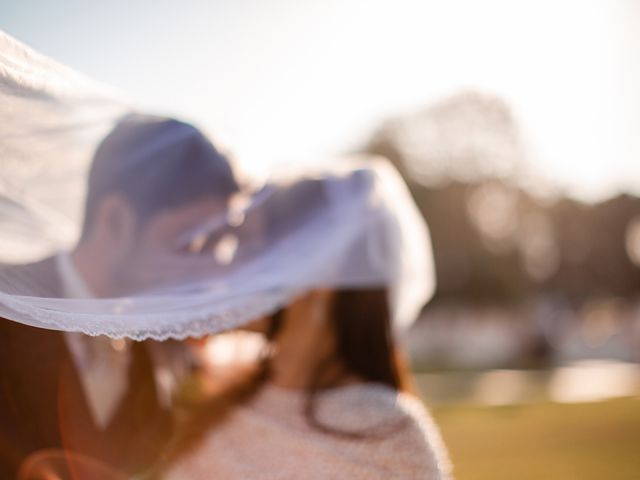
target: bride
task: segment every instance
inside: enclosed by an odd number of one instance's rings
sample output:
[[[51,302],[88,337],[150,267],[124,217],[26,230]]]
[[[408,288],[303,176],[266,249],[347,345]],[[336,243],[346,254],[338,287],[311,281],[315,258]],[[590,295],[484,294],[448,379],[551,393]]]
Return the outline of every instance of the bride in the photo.
[[[302,294],[288,306],[271,316],[253,323],[249,328],[263,333],[267,341],[262,357],[251,366],[237,365],[220,379],[206,378],[213,392],[197,403],[154,475],[168,480],[305,478],[310,479],[350,478],[355,479],[449,479],[449,463],[445,448],[432,418],[413,392],[410,374],[394,336],[388,287],[366,287],[350,288],[315,288]],[[266,207],[266,220],[291,205],[300,206],[311,197],[323,194],[329,181],[307,180],[287,189]],[[289,222],[297,216],[288,211]],[[350,254],[358,256],[357,248]]]
[[[382,289],[362,290],[314,290],[304,295],[266,322],[272,354],[251,374],[213,395],[192,414],[179,442],[170,456],[171,462],[160,477],[170,480],[223,478],[228,479],[265,479],[288,478],[326,479],[334,478],[373,479],[448,479],[447,455],[435,424],[411,389],[409,374],[390,335],[386,291]]]

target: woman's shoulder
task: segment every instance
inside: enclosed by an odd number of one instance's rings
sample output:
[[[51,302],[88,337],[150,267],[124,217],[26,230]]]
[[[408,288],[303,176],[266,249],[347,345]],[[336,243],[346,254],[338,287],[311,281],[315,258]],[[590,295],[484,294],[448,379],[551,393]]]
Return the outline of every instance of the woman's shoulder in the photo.
[[[436,469],[441,479],[451,479],[452,464],[439,428],[431,414],[422,401],[414,395],[406,393],[398,393],[397,407],[403,416],[408,419],[406,428],[400,441],[405,445],[408,452],[412,451],[415,453],[414,462],[427,464]]]
[[[238,421],[258,422],[265,428],[274,429],[272,438],[296,437],[298,445],[313,446],[320,449],[324,455],[335,454],[337,459],[350,462],[372,474],[371,478],[416,478],[434,480],[448,479],[450,470],[448,457],[436,425],[428,411],[417,397],[401,392],[382,384],[368,382],[349,384],[318,391],[311,397],[313,425],[309,423],[309,397],[305,391],[290,390],[267,384],[235,423],[229,422],[229,428],[238,426]],[[377,477],[371,472],[383,473]]]
[[[365,428],[371,428],[375,438],[376,428],[380,433],[380,442],[385,444],[385,452],[393,451],[393,455],[386,460],[394,464],[394,471],[405,471],[410,479],[415,472],[431,472],[426,478],[436,478],[443,479],[450,478],[451,465],[448,454],[438,427],[429,411],[419,397],[409,393],[400,392],[386,385],[375,383],[364,383],[345,386],[327,394],[328,399],[333,393],[332,403],[334,408],[342,409],[341,421],[343,425],[350,423]],[[358,421],[345,421],[344,416],[347,411],[349,417],[355,416]],[[337,414],[333,411],[328,414]]]
[[[370,415],[377,419],[403,419],[407,422],[418,425],[431,418],[429,412],[419,398],[409,393],[402,392],[384,384],[373,382],[361,382],[325,390],[321,395],[321,402],[360,415]]]

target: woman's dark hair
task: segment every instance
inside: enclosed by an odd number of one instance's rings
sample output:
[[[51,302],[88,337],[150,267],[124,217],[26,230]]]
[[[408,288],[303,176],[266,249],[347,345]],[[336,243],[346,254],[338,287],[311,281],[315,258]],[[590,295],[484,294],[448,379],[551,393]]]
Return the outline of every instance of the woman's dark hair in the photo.
[[[337,355],[345,364],[348,371],[367,381],[381,383],[400,391],[411,390],[410,380],[408,368],[396,346],[393,336],[387,289],[366,289],[338,290],[335,294],[330,315],[335,329],[337,341]]]
[[[361,438],[374,435],[376,431],[358,432],[346,431],[328,427],[319,422],[315,415],[315,394],[322,390],[340,385],[346,376],[354,376],[362,381],[379,383],[390,387],[398,391],[413,391],[410,375],[406,361],[394,342],[391,321],[387,290],[383,288],[377,289],[344,289],[335,291],[329,315],[336,335],[336,346],[335,357],[343,364],[343,373],[328,379],[323,375],[323,364],[319,367],[314,376],[314,380],[308,388],[308,394],[305,412],[308,422],[319,430],[348,437]]]

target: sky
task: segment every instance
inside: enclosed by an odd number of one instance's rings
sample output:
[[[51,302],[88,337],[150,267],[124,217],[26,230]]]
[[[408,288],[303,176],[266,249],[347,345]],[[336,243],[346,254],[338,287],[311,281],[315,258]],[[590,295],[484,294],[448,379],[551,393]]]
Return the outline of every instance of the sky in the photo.
[[[640,24],[640,3],[636,0],[539,0],[535,2],[500,0],[451,0],[445,1],[409,0],[185,0],[180,2],[161,0],[91,2],[75,0],[3,0],[0,4],[0,29],[47,55],[125,93],[135,104],[160,112],[182,116],[206,126],[250,168],[265,169],[278,162],[298,162],[352,150],[364,142],[384,119],[414,112],[447,95],[471,88],[503,97],[511,105],[520,122],[528,145],[532,170],[575,197],[593,201],[624,190],[640,194]]]

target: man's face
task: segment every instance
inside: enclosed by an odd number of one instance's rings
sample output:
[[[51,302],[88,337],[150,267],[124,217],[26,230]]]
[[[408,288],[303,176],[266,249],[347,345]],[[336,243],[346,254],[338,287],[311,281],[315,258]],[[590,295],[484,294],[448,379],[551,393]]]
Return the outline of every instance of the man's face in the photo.
[[[134,235],[127,252],[111,269],[110,282],[113,296],[124,296],[164,287],[168,287],[195,280],[220,271],[224,261],[221,261],[220,244],[229,241],[230,235],[226,233],[227,203],[226,199],[211,197],[181,207],[161,211],[148,220]],[[203,226],[211,225],[215,233],[205,236],[198,233]]]

